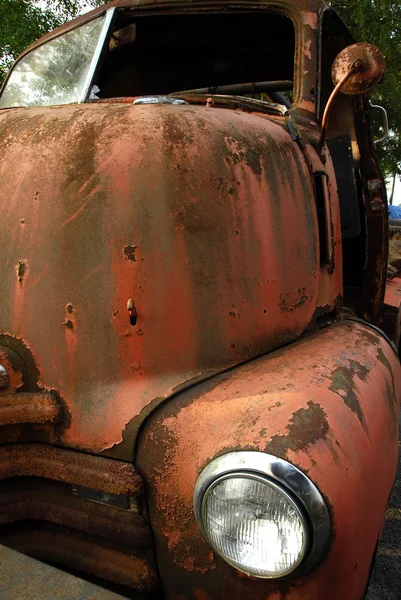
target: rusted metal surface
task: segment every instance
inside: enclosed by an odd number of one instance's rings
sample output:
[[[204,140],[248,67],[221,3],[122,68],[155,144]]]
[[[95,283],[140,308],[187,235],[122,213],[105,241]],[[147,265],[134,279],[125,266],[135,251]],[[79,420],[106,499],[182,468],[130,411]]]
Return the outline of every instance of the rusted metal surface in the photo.
[[[0,393],[0,418],[15,426],[0,432],[0,442],[20,442],[0,448],[0,539],[25,552],[145,593],[158,587],[144,517],[74,496],[70,484],[109,494],[138,497],[134,508],[141,512],[142,481],[131,464],[137,445],[139,466],[147,481],[158,563],[167,598],[281,600],[353,600],[362,596],[395,469],[397,420],[401,391],[400,365],[388,344],[376,332],[354,323],[341,323],[263,358],[252,361],[332,321],[342,302],[342,242],[335,173],[330,157],[319,156],[316,105],[318,14],[324,2],[288,1],[277,4],[266,2],[232,2],[230,11],[272,8],[293,18],[297,36],[294,108],[290,116],[272,106],[263,112],[258,102],[232,99],[206,95],[198,100],[203,106],[132,105],[132,98],[101,101],[78,106],[0,110],[0,204],[4,207],[0,243],[5,259],[0,266],[0,361],[10,374],[8,393]],[[308,473],[327,499],[336,526],[329,557],[306,581],[265,582],[241,576],[212,553],[201,536],[192,509],[192,492],[198,473],[212,457],[234,449],[262,450],[288,459]],[[375,320],[382,309],[385,254],[383,182],[366,138],[366,106],[359,102],[357,112],[362,175],[367,201],[368,238],[366,316]],[[227,2],[177,2],[120,0],[107,5],[139,15],[227,10]],[[324,177],[328,265],[319,260],[319,236],[313,179]],[[121,459],[116,461],[42,444],[22,443],[37,440]],[[105,6],[39,41],[36,45],[105,11]],[[41,426],[58,421],[49,437],[41,439]]]
[[[87,573],[98,579],[138,591],[151,592],[155,590],[158,584],[156,575],[153,569],[146,560],[101,544],[94,540],[70,530],[54,530],[38,525],[37,527],[23,531],[15,532],[2,536],[4,544],[13,549],[41,560],[50,561],[54,564],[60,564],[76,572]]]
[[[357,43],[343,50],[335,60],[332,67],[332,77],[336,87],[343,81],[341,88],[342,93],[349,95],[357,95],[366,93],[374,88],[382,81],[385,71],[385,59],[383,54],[378,48],[367,43]]]
[[[0,489],[0,526],[31,520],[46,522],[66,527],[73,526],[75,530],[94,536],[99,536],[119,546],[123,535],[125,546],[138,549],[152,547],[152,536],[141,514],[127,510],[120,510],[104,504],[91,502],[74,495],[71,485],[45,480],[20,478],[2,482]],[[2,535],[0,529],[0,541]]]
[[[181,387],[256,356],[297,338],[306,329],[319,305],[333,311],[340,293],[341,272],[338,267],[333,277],[319,271],[315,199],[306,156],[289,135],[284,118],[195,106],[143,106],[91,104],[87,105],[3,111],[0,116],[1,186],[0,199],[5,208],[0,245],[8,259],[1,264],[0,321],[5,331],[12,332],[13,349],[21,354],[30,346],[32,368],[38,370],[37,387],[43,391],[56,390],[65,411],[63,426],[59,428],[58,444],[108,454],[121,459],[132,460],[136,431],[149,412]],[[18,281],[15,266],[23,256],[27,267],[22,282]],[[133,327],[126,306],[131,299],[137,311],[137,323]],[[135,248],[135,260],[127,260],[125,248]],[[340,223],[335,212],[333,218],[336,243]],[[341,246],[336,246],[335,265],[341,264]]]
[[[54,396],[50,394],[26,393],[0,393],[0,426],[28,423],[39,424],[53,424],[58,422],[61,418],[61,407]]]
[[[382,527],[389,495],[396,471],[398,418],[401,395],[401,366],[393,350],[380,334],[360,324],[343,321],[292,345],[178,395],[150,418],[143,431],[139,446],[138,466],[146,479],[159,568],[168,598],[203,598],[211,599],[250,597],[254,600],[308,600],[315,598],[353,600],[363,597],[376,544]],[[308,474],[325,498],[330,509],[334,525],[332,544],[328,556],[314,572],[303,580],[263,581],[241,576],[212,552],[204,540],[196,523],[192,506],[194,484],[201,470],[215,456],[239,449],[267,452],[287,459]]]
[[[130,464],[117,461],[111,461],[105,458],[81,454],[43,444],[19,444],[0,447],[0,479],[25,476],[32,477],[41,477],[83,486],[114,494],[127,495],[136,495],[141,489],[141,479],[136,473],[134,467]]]
[[[95,585],[66,573],[0,545],[0,593],[2,600],[18,600],[29,599],[34,600],[38,599],[43,600],[124,600],[123,596],[110,592]]]
[[[15,446],[0,447],[0,542],[32,556],[74,571],[87,574],[91,579],[110,583],[131,591],[152,592],[158,587],[158,579],[153,564],[152,535],[143,515],[144,502],[141,493],[141,480],[134,472],[132,465],[123,464],[114,460],[74,453],[49,446],[19,444]],[[130,503],[116,502],[128,495]]]

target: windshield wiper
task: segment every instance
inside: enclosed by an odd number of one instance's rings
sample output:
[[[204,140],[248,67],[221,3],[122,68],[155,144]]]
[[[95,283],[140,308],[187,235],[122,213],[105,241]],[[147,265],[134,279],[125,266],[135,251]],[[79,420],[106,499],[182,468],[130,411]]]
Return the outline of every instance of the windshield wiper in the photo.
[[[268,81],[205,87],[180,91],[169,94],[169,96],[183,99],[190,103],[197,104],[205,102],[205,96],[209,97],[213,100],[214,104],[235,107],[239,107],[251,110],[259,110],[262,112],[283,114],[283,106],[286,110],[291,108],[291,102],[280,92],[285,91],[292,91],[293,87],[293,82],[289,80],[284,80],[280,81]],[[268,94],[273,103],[271,103],[258,99],[243,96],[264,93]]]

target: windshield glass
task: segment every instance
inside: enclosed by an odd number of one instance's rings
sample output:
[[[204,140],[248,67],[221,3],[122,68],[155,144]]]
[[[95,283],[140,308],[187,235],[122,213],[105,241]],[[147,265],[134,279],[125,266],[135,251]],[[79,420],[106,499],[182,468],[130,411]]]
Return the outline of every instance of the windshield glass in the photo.
[[[85,99],[88,84],[87,80],[98,43],[100,39],[105,20],[105,14],[103,16],[83,25],[40,46],[29,53],[18,62],[14,68],[0,98],[0,108],[28,106],[40,106],[66,104],[79,102]]]

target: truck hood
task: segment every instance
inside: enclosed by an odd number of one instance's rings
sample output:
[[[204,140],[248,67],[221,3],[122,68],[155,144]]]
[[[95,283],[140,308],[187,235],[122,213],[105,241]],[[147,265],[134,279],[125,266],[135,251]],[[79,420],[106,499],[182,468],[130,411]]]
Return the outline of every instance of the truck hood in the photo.
[[[0,116],[0,204],[2,215],[0,233],[0,345],[28,347],[38,373],[37,386],[42,389],[55,391],[65,407],[65,419],[59,433],[58,444],[132,460],[136,431],[151,410],[168,397],[197,380],[239,364],[297,338],[310,323],[316,306],[318,278],[317,229],[313,191],[305,160],[280,119],[228,109],[192,106],[132,105],[118,103],[4,110]]]

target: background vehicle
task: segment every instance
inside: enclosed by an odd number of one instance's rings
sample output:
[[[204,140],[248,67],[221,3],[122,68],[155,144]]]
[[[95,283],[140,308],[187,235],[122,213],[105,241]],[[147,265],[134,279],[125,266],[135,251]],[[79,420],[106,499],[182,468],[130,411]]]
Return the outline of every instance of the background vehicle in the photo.
[[[360,600],[365,591],[396,469],[398,418],[401,389],[399,350],[399,309],[392,307],[390,318],[384,301],[388,253],[388,223],[384,182],[376,157],[369,122],[368,90],[383,74],[380,56],[372,46],[355,46],[345,26],[323,2],[157,2],[117,0],[42,38],[22,55],[6,81],[0,99],[0,205],[2,210],[0,284],[1,379],[0,406],[0,543],[135,596],[208,599]],[[334,93],[331,70],[340,78]],[[270,101],[251,97],[256,94],[269,94]]]

